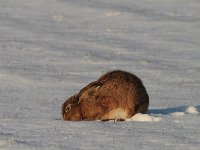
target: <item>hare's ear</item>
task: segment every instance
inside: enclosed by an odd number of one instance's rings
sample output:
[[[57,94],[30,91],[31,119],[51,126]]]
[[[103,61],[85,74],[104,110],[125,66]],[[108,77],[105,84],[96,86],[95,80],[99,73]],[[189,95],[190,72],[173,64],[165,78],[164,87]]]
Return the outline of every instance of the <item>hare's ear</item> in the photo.
[[[85,99],[92,96],[92,94],[93,96],[96,91],[97,93],[97,90],[103,85],[100,83],[95,82],[91,83],[81,90],[79,94],[79,99]]]
[[[88,91],[88,95],[91,96],[102,86],[99,85],[95,85],[91,87]]]

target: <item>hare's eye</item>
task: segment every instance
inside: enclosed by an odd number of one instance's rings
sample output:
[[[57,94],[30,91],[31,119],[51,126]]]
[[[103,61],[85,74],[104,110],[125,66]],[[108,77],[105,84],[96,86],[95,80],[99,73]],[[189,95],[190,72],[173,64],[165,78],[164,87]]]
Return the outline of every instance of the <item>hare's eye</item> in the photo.
[[[66,113],[70,111],[71,109],[71,105],[67,105],[69,106],[66,106],[65,111]]]

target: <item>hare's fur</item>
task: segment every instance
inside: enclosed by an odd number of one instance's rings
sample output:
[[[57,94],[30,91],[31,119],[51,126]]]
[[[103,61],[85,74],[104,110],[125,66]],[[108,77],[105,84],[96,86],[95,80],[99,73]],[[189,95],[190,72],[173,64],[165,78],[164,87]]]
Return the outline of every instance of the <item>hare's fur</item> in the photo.
[[[149,103],[149,97],[143,84],[141,80],[136,76],[130,73],[119,70],[109,72],[100,77],[98,80],[91,83],[85,87],[77,94],[69,98],[62,106],[62,114],[63,120],[99,120],[126,119],[131,117],[137,113],[146,113]]]

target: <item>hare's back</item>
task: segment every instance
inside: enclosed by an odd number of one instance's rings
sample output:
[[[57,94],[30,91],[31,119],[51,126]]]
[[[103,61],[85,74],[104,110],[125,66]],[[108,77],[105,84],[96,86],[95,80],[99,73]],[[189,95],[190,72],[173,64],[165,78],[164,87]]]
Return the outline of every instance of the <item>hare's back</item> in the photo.
[[[142,81],[135,75],[128,72],[119,70],[114,70],[116,71],[112,71],[105,74],[101,76],[98,80],[100,82],[111,82],[116,83],[114,82],[121,83],[126,83],[142,84]]]

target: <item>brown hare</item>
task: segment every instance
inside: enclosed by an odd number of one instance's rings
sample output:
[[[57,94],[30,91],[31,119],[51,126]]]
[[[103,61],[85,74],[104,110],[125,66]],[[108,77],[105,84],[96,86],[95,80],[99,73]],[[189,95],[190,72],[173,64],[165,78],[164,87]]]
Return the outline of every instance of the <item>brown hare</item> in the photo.
[[[137,113],[146,113],[148,108],[149,102],[149,97],[145,88],[141,80],[136,76],[130,73],[119,70],[109,72],[100,77],[97,81],[92,82],[82,89],[81,89],[79,93],[69,98],[62,106],[62,114],[63,120],[73,120],[71,121],[80,120],[119,120],[123,120],[127,119],[131,117]]]

